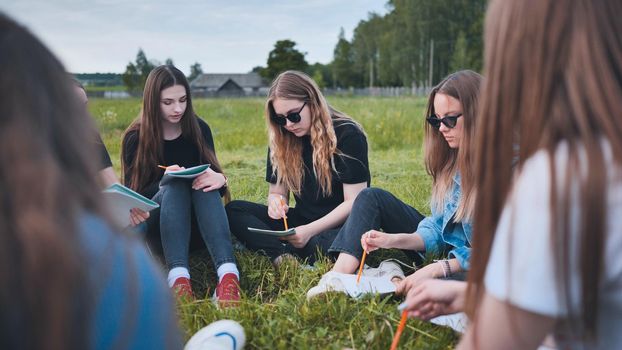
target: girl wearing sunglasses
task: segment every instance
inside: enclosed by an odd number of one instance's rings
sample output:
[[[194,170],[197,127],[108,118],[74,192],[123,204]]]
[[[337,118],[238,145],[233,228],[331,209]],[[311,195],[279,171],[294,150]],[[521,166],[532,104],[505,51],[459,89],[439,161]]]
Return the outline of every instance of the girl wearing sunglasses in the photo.
[[[367,141],[361,126],[347,115],[330,107],[315,82],[305,74],[297,71],[288,71],[279,75],[272,84],[265,109],[269,138],[266,179],[269,184],[269,192],[266,205],[234,200],[226,206],[232,233],[251,250],[262,251],[271,258],[274,263],[279,263],[283,257],[292,256],[309,259],[310,264],[315,261],[317,249],[326,252],[349,213],[353,202],[359,192],[368,186],[370,180]],[[295,228],[296,233],[280,239],[274,236],[249,232],[248,227],[270,230],[284,230],[284,217],[290,226]],[[297,206],[292,208],[288,206],[290,192],[294,197]]]
[[[123,138],[122,165],[125,183],[134,190],[159,203],[161,207],[153,211],[147,222],[148,229],[147,240],[159,250],[159,243],[152,240],[160,240],[168,271],[168,283],[180,296],[193,298],[188,267],[190,239],[197,228],[212,258],[219,280],[214,296],[224,307],[239,299],[239,273],[235,263],[227,219],[221,197],[228,198],[227,179],[223,174],[215,153],[212,135],[209,126],[194,114],[189,85],[183,73],[171,65],[163,65],[154,69],[149,75],[145,85],[142,111],[137,119],[127,129]],[[162,177],[168,172],[207,163],[211,165],[206,171],[193,179]],[[167,166],[165,171],[157,166],[163,164]]]
[[[470,220],[475,195],[472,173],[470,166],[471,152],[470,147],[474,127],[481,76],[473,71],[460,71],[450,75],[433,88],[428,100],[425,134],[425,157],[426,167],[433,180],[431,207],[432,216],[424,217],[415,209],[388,192],[377,188],[364,189],[355,201],[351,214],[328,251],[338,255],[332,271],[343,273],[353,273],[357,269],[364,250],[368,252],[381,248],[397,248],[405,250],[418,264],[422,261],[420,251],[439,256],[447,253],[447,259],[425,266],[398,283],[397,294],[404,294],[413,286],[426,279],[447,277],[469,269],[471,230]],[[403,279],[403,273],[397,264],[388,262],[381,265],[381,271],[369,270],[370,274],[388,274],[399,279]],[[307,292],[309,297],[337,288],[329,283],[333,278],[323,278],[318,285]]]

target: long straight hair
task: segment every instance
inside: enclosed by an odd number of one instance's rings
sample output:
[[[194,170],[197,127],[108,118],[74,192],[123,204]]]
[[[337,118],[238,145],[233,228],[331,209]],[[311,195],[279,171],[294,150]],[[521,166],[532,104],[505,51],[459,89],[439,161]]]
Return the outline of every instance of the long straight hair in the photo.
[[[569,323],[578,328],[580,337],[591,338],[596,334],[600,283],[603,272],[603,249],[606,239],[607,210],[606,205],[606,166],[601,147],[603,137],[610,144],[615,165],[622,166],[622,121],[619,104],[622,99],[622,24],[618,16],[622,11],[622,2],[615,0],[569,0],[564,4],[573,11],[559,11],[559,2],[549,0],[492,1],[487,13],[485,35],[485,73],[487,77],[482,98],[481,120],[476,142],[476,176],[479,192],[474,224],[475,232],[467,298],[467,311],[472,319],[477,319],[477,306],[484,293],[483,281],[498,220],[511,188],[510,163],[514,144],[519,145],[520,159],[525,160],[541,149],[549,154],[551,177],[550,207],[551,222],[550,233],[553,246],[560,298],[569,311]],[[580,300],[577,308],[570,299],[569,266],[570,260],[577,260],[580,267]],[[571,225],[570,206],[571,191],[578,184],[579,225]],[[561,142],[567,145],[569,160],[565,168],[556,168],[554,162],[555,151]],[[568,249],[575,229],[578,234],[579,257]],[[586,174],[580,174],[579,151],[586,154]]]
[[[180,122],[183,137],[193,143],[199,151],[201,162],[210,163],[213,170],[217,172],[223,173],[214,151],[210,149],[204,141],[197,117],[194,111],[191,97],[189,84],[184,74],[178,69],[171,65],[162,65],[153,69],[148,76],[145,84],[142,109],[138,117],[126,130],[124,136],[129,132],[138,131],[139,137],[138,146],[133,164],[126,164],[122,155],[122,171],[126,174],[129,170],[132,174],[130,182],[127,186],[137,191],[141,191],[147,186],[157,180],[161,174],[161,170],[156,167],[164,162],[163,147],[162,113],[160,104],[161,100],[161,91],[175,85],[182,85],[186,91],[187,105]],[[227,202],[230,196],[227,188],[224,195]]]
[[[265,117],[268,128],[270,152],[270,157],[273,167],[273,172],[277,174],[277,183],[285,185],[289,190],[298,195],[301,193],[304,176],[304,165],[302,157],[303,144],[301,139],[280,126],[273,123],[270,116],[274,113],[273,103],[274,99],[299,100],[305,102],[310,111],[311,121],[310,140],[313,147],[313,170],[322,194],[329,197],[332,192],[332,171],[335,171],[335,156],[346,156],[337,149],[337,140],[333,124],[333,120],[345,121],[363,130],[361,126],[349,116],[329,106],[316,83],[306,74],[296,71],[285,71],[275,78],[270,88],[265,108]]]
[[[470,220],[475,202],[476,193],[473,175],[472,153],[480,88],[482,76],[475,72],[468,70],[462,70],[449,75],[433,88],[429,96],[426,112],[426,117],[435,114],[434,105],[434,100],[437,94],[442,94],[453,97],[461,103],[462,109],[463,131],[458,149],[451,149],[439,130],[434,128],[426,122],[424,142],[425,146],[425,163],[427,171],[433,178],[432,199],[432,205],[436,210],[441,211],[447,199],[447,195],[453,186],[453,178],[456,172],[460,173],[461,185],[461,196],[454,221]]]
[[[91,345],[92,320],[95,297],[85,269],[86,264],[78,233],[78,223],[86,211],[103,217],[104,211],[100,206],[94,159],[94,144],[89,131],[94,128],[84,106],[77,100],[73,86],[61,64],[47,48],[26,29],[0,13],[0,99],[3,111],[0,117],[0,217],[0,307],[0,348],[41,349],[85,349]]]

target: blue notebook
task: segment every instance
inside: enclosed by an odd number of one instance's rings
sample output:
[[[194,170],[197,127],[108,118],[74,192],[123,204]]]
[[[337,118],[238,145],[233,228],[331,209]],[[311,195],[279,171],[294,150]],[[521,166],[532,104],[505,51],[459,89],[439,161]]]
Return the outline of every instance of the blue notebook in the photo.
[[[102,191],[108,209],[116,223],[122,227],[130,226],[130,209],[137,208],[147,212],[159,207],[159,204],[120,184],[116,183]]]

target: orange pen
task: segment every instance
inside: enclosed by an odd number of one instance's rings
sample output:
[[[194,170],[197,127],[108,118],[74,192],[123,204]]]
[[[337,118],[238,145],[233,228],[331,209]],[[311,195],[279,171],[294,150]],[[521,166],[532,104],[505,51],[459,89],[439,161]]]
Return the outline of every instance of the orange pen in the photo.
[[[405,327],[405,326],[407,319],[407,312],[409,311],[404,310],[402,313],[401,319],[391,345],[390,350],[394,350],[397,349],[397,346],[399,342],[400,337]]]
[[[360,263],[359,270],[357,277],[356,283],[358,284],[360,280],[362,274],[364,263],[367,253],[367,252],[368,251],[364,250],[362,258]]]
[[[168,168],[166,166],[160,165],[156,165],[160,168],[165,170]]]
[[[283,216],[283,218],[285,230],[288,230],[287,216]],[[285,202],[283,198],[281,198],[281,205],[284,206],[285,204]]]

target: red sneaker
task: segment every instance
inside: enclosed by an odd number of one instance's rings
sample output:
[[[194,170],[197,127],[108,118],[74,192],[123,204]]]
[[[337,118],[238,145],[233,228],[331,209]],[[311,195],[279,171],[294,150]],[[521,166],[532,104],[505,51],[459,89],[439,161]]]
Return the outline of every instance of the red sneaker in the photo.
[[[239,283],[238,277],[233,273],[226,273],[216,287],[215,294],[215,298],[219,305],[223,307],[235,306],[239,302],[240,298]]]
[[[178,277],[174,282],[172,288],[178,298],[183,298],[192,300],[194,298],[190,281],[188,278],[184,277]]]

